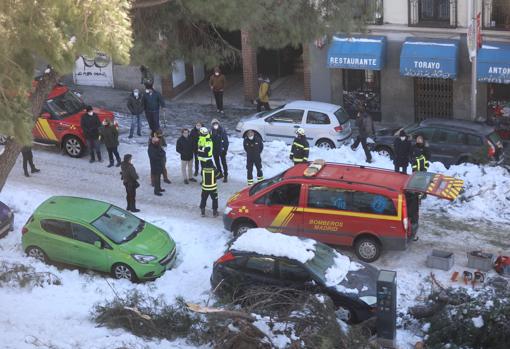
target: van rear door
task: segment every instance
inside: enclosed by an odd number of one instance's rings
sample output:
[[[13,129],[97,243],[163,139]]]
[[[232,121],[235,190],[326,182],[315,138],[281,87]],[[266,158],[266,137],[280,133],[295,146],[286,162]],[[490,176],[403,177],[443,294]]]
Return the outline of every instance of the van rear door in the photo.
[[[426,172],[415,172],[410,177],[404,188],[407,192],[414,192],[423,193],[452,201],[458,197],[462,190],[464,182],[463,180],[441,174]]]

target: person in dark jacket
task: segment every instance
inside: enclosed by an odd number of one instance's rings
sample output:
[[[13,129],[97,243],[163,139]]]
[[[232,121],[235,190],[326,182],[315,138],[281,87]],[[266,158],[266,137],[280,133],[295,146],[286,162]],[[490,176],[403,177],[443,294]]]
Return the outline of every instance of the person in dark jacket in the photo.
[[[152,137],[151,141],[148,147],[148,154],[150,162],[151,172],[152,181],[154,186],[154,194],[158,196],[162,196],[162,193],[166,190],[161,188],[161,176],[163,172],[164,163],[166,156],[165,150],[161,147],[160,143],[160,139],[157,137]]]
[[[33,158],[32,147],[30,146],[24,146],[21,151],[23,160],[23,166],[24,174],[26,177],[30,177],[28,170],[28,165],[30,165],[31,171],[31,173],[35,173],[40,172],[40,170],[36,168],[33,162]]]
[[[291,148],[291,152],[289,157],[294,163],[294,165],[308,161],[309,151],[309,144],[306,138],[305,134],[305,130],[302,128],[298,128],[296,131],[296,137],[295,137]]]
[[[194,163],[194,177],[198,176],[199,169],[198,148],[198,142],[200,135],[200,130],[203,126],[202,122],[197,121],[194,128],[191,129],[190,134],[190,138],[193,145]]]
[[[119,143],[118,136],[118,131],[116,126],[110,119],[105,119],[103,122],[103,128],[100,129],[100,138],[104,144],[107,150],[109,158],[109,164],[107,167],[109,168],[114,166],[114,155],[117,162],[116,165],[118,168],[121,164],[120,156],[118,150]]]
[[[141,137],[141,122],[140,118],[142,113],[144,112],[144,108],[142,96],[140,94],[138,89],[134,89],[130,95],[128,99],[127,106],[131,114],[131,123],[129,135],[129,138],[132,138],[134,134],[135,124],[136,122],[137,135]]]
[[[216,171],[214,167],[210,163],[205,165],[202,169],[202,178],[201,187],[202,187],[200,207],[202,217],[205,217],[205,209],[207,200],[209,196],[212,198],[213,217],[218,217],[218,197],[216,177],[215,173]]]
[[[429,148],[424,139],[422,135],[418,135],[414,144],[411,151],[411,163],[412,171],[415,172],[421,171],[425,172],[428,170],[430,158],[430,152]]]
[[[400,130],[399,135],[394,141],[394,156],[393,163],[394,161],[395,172],[407,173],[407,169],[411,153],[411,143],[408,138],[404,130]]]
[[[176,151],[180,154],[181,160],[181,172],[184,179],[184,183],[189,185],[189,181],[196,182],[192,175],[193,165],[193,155],[194,147],[193,142],[189,135],[189,129],[183,129],[181,133],[181,137],[177,140],[176,147]]]
[[[219,67],[214,67],[214,73],[210,76],[209,83],[210,88],[214,95],[217,109],[217,112],[222,114],[224,113],[223,106],[223,94],[226,82],[225,76],[221,72]]]
[[[151,135],[151,138],[155,136],[159,138],[161,147],[165,149],[166,149],[167,144],[163,131],[159,129]],[[166,158],[166,150],[165,151],[165,155],[163,171],[162,176],[163,174],[163,179],[164,183],[171,184],[171,182],[168,176],[168,172],[166,166],[167,159]]]
[[[139,186],[138,180],[139,178],[135,168],[132,163],[132,154],[125,154],[123,161],[121,164],[121,178],[126,189],[127,210],[133,212],[139,212],[140,210],[136,208],[136,190]]]
[[[90,106],[86,106],[86,113],[81,117],[80,124],[89,149],[90,155],[91,156],[90,161],[91,163],[95,162],[95,155],[97,155],[98,162],[102,162],[100,147],[99,136],[99,131],[101,124],[98,115],[93,112],[93,108]]]
[[[154,90],[152,83],[145,83],[146,90],[142,98],[146,118],[150,128],[153,133],[160,129],[159,116],[160,108],[165,108],[165,102],[163,98],[160,93]]]
[[[217,119],[213,119],[211,123],[212,124],[211,137],[213,144],[213,152],[214,160],[217,171],[217,179],[223,178],[223,182],[227,183],[228,179],[228,168],[226,160],[226,156],[228,149],[229,143],[228,136],[226,132],[220,124]]]
[[[247,171],[247,182],[248,186],[253,185],[253,166],[255,165],[257,172],[257,181],[261,181],[264,179],[262,170],[261,155],[263,148],[263,142],[261,138],[255,136],[254,130],[249,130],[243,142],[243,146],[247,156],[247,163],[246,167]]]
[[[358,129],[358,135],[354,143],[352,144],[351,149],[354,150],[359,146],[360,142],[363,148],[366,158],[366,162],[370,163],[372,162],[372,158],[369,148],[368,150],[367,138],[372,137],[375,133],[373,120],[369,114],[363,111],[359,111],[356,116],[355,124]]]

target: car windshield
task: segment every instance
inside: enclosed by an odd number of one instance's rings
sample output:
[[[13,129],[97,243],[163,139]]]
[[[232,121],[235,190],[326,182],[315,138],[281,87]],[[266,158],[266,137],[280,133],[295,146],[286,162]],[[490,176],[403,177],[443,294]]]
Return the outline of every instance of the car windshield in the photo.
[[[339,108],[334,114],[336,117],[339,123],[339,124],[343,124],[347,122],[349,119],[349,115],[343,108]]]
[[[272,185],[281,181],[282,181],[284,175],[285,175],[286,171],[283,172],[273,177],[259,182],[252,186],[249,191],[249,195],[251,196]]]
[[[81,99],[73,93],[69,91],[52,99],[48,99],[46,102],[48,107],[53,115],[60,119],[77,113],[85,109],[85,105]]]
[[[146,222],[129,213],[115,206],[110,206],[110,208],[101,216],[92,223],[93,226],[115,243],[121,244],[134,238],[138,233],[142,231]]]
[[[260,112],[256,114],[257,118],[261,118],[266,116],[269,115],[269,114],[281,109],[286,106],[284,105],[282,105],[270,110],[265,110]]]
[[[404,127],[403,128],[406,134],[410,134],[411,133],[417,129],[419,128],[419,123],[415,123],[408,125]]]
[[[315,255],[312,259],[308,260],[305,264],[315,276],[319,278],[323,283],[326,283],[326,271],[335,264],[335,250],[328,246],[320,243],[315,243]]]

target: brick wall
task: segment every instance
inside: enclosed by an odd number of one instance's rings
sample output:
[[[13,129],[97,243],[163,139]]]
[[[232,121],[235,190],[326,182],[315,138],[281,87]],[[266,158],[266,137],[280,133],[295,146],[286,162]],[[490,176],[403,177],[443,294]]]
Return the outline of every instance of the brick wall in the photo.
[[[310,48],[308,44],[303,44],[303,75],[304,81],[303,86],[304,90],[303,92],[304,96],[303,96],[305,100],[311,100],[311,72],[310,63],[311,65],[310,56]]]
[[[243,75],[243,83],[245,103],[249,103],[255,99],[258,95],[257,78],[257,50],[250,45],[250,35],[247,31],[241,30],[242,55]]]

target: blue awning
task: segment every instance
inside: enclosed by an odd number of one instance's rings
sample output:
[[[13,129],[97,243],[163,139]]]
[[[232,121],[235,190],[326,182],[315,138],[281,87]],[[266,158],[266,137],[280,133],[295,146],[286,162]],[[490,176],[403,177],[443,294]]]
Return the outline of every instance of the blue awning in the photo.
[[[510,84],[510,43],[498,42],[487,42],[479,49],[477,57],[477,79],[484,82]]]
[[[400,59],[400,74],[404,76],[437,78],[452,79],[457,79],[458,63],[459,40],[419,38],[410,37],[405,40],[402,47]]]
[[[382,36],[334,36],[330,47],[328,51],[328,67],[331,68],[381,70],[384,66],[386,47],[386,37]]]

